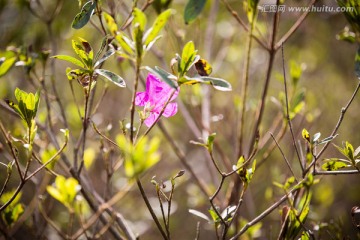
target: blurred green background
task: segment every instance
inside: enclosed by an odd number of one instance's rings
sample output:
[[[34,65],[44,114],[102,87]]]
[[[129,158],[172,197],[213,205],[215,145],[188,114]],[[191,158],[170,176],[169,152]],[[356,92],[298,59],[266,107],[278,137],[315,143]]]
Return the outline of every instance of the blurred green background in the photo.
[[[285,59],[287,67],[292,59],[304,69],[298,86],[305,90],[305,107],[293,121],[296,137],[301,140],[301,130],[306,127],[312,135],[320,131],[323,139],[329,135],[337,122],[342,108],[351,96],[358,81],[354,72],[354,59],[358,45],[337,40],[336,36],[348,24],[342,13],[317,12],[309,14],[305,21],[284,45]],[[243,70],[247,34],[226,9],[223,3],[215,0],[209,1],[199,18],[189,25],[184,24],[183,13],[187,0],[174,0],[169,6],[177,11],[163,31],[163,36],[145,58],[144,66],[160,66],[168,70],[170,61],[188,40],[194,41],[200,55],[206,57],[213,67],[213,76],[227,79],[233,86],[233,92],[219,92],[211,89],[211,112],[212,116],[211,131],[217,133],[216,140],[232,163],[236,164],[236,137],[237,115],[236,100],[240,90],[240,81]],[[31,12],[25,0],[0,0],[0,56],[9,46],[29,48],[36,52],[46,49],[51,50],[51,55],[58,54],[74,55],[71,46],[71,39],[78,37],[86,38],[96,50],[100,45],[103,36],[91,23],[82,29],[76,31],[70,27],[73,18],[79,10],[79,2],[74,0],[64,0],[57,16],[50,22],[46,23],[47,13],[53,11],[56,1],[41,1],[42,7],[31,1]],[[360,203],[359,175],[320,176],[321,182],[315,187],[307,224],[311,226],[324,222],[339,224],[339,236],[349,236],[354,240],[356,231],[351,222],[350,209]],[[200,85],[182,88],[179,100],[183,106],[175,117],[162,120],[171,135],[185,153],[188,162],[199,176],[215,190],[220,178],[209,163],[204,150],[188,142],[202,137],[189,128],[184,118],[185,108],[201,130],[201,114],[202,90]],[[195,239],[196,225],[200,220],[200,239],[214,239],[213,226],[189,213],[187,209],[195,209],[207,213],[210,205],[187,173],[178,183],[174,197],[174,212],[171,218],[171,231],[174,239]],[[251,220],[283,195],[282,191],[274,186],[272,182],[283,182],[291,175],[277,148],[258,169],[240,210],[241,217]],[[134,71],[128,61],[114,57],[105,62],[105,67],[122,76],[128,84],[127,89],[120,89],[111,84],[93,119],[101,129],[112,126],[108,133],[113,140],[120,131],[119,120],[129,121],[129,109]],[[137,190],[134,186],[115,207],[133,224],[135,231],[144,234],[141,239],[161,239]],[[249,98],[244,143],[249,141],[253,125],[252,118],[264,84],[268,55],[255,41],[251,53]],[[79,135],[82,125],[76,109],[76,104],[82,105],[82,88],[77,84],[73,84],[77,99],[75,104],[65,73],[68,63],[55,60],[53,76],[70,124],[70,131],[75,138]],[[164,181],[183,168],[166,139],[162,137],[162,160],[141,178],[153,204],[157,206],[155,189],[150,182],[152,176]],[[268,138],[271,127],[281,109],[271,101],[272,97],[278,98],[279,92],[283,91],[281,51],[276,55],[261,133],[261,137]],[[359,107],[360,101],[357,96],[345,117],[334,144],[341,145],[343,141],[349,141],[356,147],[360,145]],[[13,92],[16,87],[34,92],[36,87],[24,76],[23,68],[15,67],[9,73],[0,79],[0,99],[14,99]],[[103,194],[106,175],[102,158],[97,155],[93,164],[88,170],[92,183],[99,193]],[[121,25],[130,12],[132,1],[103,1],[104,9],[115,14],[117,22]],[[262,222],[261,239],[275,239],[280,226],[280,211],[275,211]],[[20,120],[10,115],[7,111],[0,109],[0,118],[16,137],[23,134]],[[271,32],[273,14],[259,11],[258,30],[267,42]],[[303,12],[286,12],[280,16],[278,39],[292,26]],[[288,131],[279,144],[294,166],[298,166]],[[127,183],[122,170],[117,171],[111,181],[111,194],[115,193]],[[99,137],[92,129],[88,135],[87,146],[99,153]],[[65,225],[66,220],[59,211],[64,210],[53,201],[55,205],[50,217]],[[26,206],[34,196],[32,184],[28,184],[24,190],[22,201]],[[229,4],[237,11],[242,19],[246,19],[242,1],[228,0]],[[58,106],[53,102],[55,128],[65,127],[59,120]],[[340,157],[334,146],[330,146],[324,157]],[[156,16],[155,10],[150,7],[145,11],[150,24]],[[100,79],[95,100],[99,101],[102,90],[107,83]],[[46,85],[51,88],[51,66],[46,69]],[[22,239],[33,228],[24,226],[17,238]],[[304,6],[308,2],[291,0],[284,4]],[[43,120],[46,112],[43,100],[38,118]],[[207,28],[214,27],[214,36],[210,39],[206,37]],[[317,5],[336,5],[335,1],[318,1]],[[46,133],[40,133],[38,141],[46,145]],[[212,4],[219,4],[215,15],[211,14]],[[224,202],[227,184],[219,199]],[[151,135],[163,135],[155,127]],[[257,159],[261,161],[264,150],[260,149]],[[0,180],[5,178],[5,169],[1,169]],[[76,143],[72,142],[67,153],[71,156],[71,147]],[[18,181],[14,180],[10,187],[15,187]],[[113,159],[117,159],[118,152],[114,151]],[[48,234],[55,234],[49,226]],[[98,25],[97,19],[93,18],[94,24]],[[260,6],[269,2],[260,1]],[[144,70],[141,75],[147,76]]]

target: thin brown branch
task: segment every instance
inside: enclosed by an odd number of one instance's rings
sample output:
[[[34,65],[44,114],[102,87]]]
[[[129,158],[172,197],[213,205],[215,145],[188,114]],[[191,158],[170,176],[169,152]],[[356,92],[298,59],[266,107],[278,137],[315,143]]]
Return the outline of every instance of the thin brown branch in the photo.
[[[294,176],[297,183],[298,181],[298,179],[297,179],[295,174],[288,159],[286,157],[279,144],[271,132],[270,134],[277,146],[280,152],[288,167],[293,177]]]
[[[338,130],[341,125],[344,118],[346,112],[352,103],[356,96],[360,88],[360,79],[356,88],[348,102],[345,107],[342,108],[341,111],[339,118],[339,119],[332,132],[330,136],[331,137],[337,136],[336,135]],[[320,151],[314,158],[314,159],[310,164],[306,170],[305,168],[304,174],[306,174],[311,168],[313,166],[317,163],[316,162],[328,147],[329,146],[331,141],[328,141]]]
[[[298,148],[297,147],[293,129],[292,124],[290,117],[289,108],[289,102],[288,98],[287,83],[285,65],[284,53],[283,44],[282,46],[282,65],[283,69],[284,87],[285,96],[286,112],[286,117],[289,127],[292,138],[293,144],[293,146],[295,149],[299,163],[303,172],[304,168],[304,167],[302,163]]]

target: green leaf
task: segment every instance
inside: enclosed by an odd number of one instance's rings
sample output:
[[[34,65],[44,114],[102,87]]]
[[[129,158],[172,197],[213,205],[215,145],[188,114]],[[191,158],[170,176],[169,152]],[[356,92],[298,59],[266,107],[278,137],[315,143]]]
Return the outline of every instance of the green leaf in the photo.
[[[302,131],[302,135],[303,139],[304,139],[310,143],[310,135],[308,131],[304,128]]]
[[[356,159],[360,158],[360,146],[356,148],[354,152],[354,158]]]
[[[238,169],[237,173],[240,174],[240,173],[243,168],[244,167],[242,167],[245,161],[245,160],[244,156],[241,156],[238,160],[234,170],[237,169]]]
[[[185,75],[186,73],[190,68],[200,57],[196,55],[197,51],[195,48],[194,43],[191,41],[189,41],[184,47],[182,53],[179,69],[181,76]]]
[[[210,153],[211,151],[212,153],[213,148],[213,144],[215,139],[216,133],[213,133],[209,135],[207,139],[207,145]]]
[[[75,80],[75,79],[79,81],[80,83],[81,81],[79,80],[85,76],[89,75],[89,72],[87,70],[81,69],[73,69],[67,68],[66,71],[67,78],[70,80]]]
[[[160,14],[156,19],[153,25],[147,32],[144,36],[145,40],[144,44],[147,46],[157,37],[159,33],[163,28],[172,14],[173,12],[173,10],[169,9]]]
[[[222,91],[231,91],[232,89],[232,87],[230,83],[225,80],[220,78],[206,77],[201,77],[201,78],[204,82],[205,83],[209,83],[216,89]]]
[[[15,57],[12,57],[5,59],[6,60],[2,62],[0,66],[0,77],[4,76],[11,68],[13,66],[17,59],[17,56],[13,56]]]
[[[95,67],[99,66],[101,63],[105,61],[115,53],[115,50],[112,48],[110,48],[103,56],[103,57],[96,62],[94,66]]]
[[[89,21],[91,17],[95,10],[97,1],[87,1],[89,2],[85,3],[81,10],[75,17],[72,23],[72,28],[76,29],[80,29],[86,25]]]
[[[116,137],[116,141],[121,150],[123,151],[125,156],[125,160],[124,167],[126,176],[130,178],[130,179],[135,177],[139,175],[153,166],[160,160],[160,153],[159,155],[158,150],[160,142],[159,138],[155,137],[149,141],[148,137],[144,137],[136,143],[136,147],[123,135],[119,135]]]
[[[283,186],[284,187],[282,188],[286,190],[290,188],[295,181],[295,177],[293,176],[288,178]]]
[[[140,9],[136,8],[133,11],[132,33],[132,34],[135,45],[135,46],[137,58],[141,58],[143,51],[143,37],[147,20],[146,17],[146,16]]]
[[[132,41],[126,36],[123,33],[119,33],[115,38],[116,40],[120,45],[124,52],[125,53],[129,55],[134,55],[135,46],[133,41]]]
[[[167,9],[170,4],[173,1],[171,0],[154,0],[152,4],[152,5],[156,11],[158,15],[159,14],[161,13],[163,9]]]
[[[104,18],[105,22],[105,27],[106,25],[107,30],[112,36],[116,36],[117,35],[118,27],[115,21],[112,16],[105,12],[102,12],[102,14]]]
[[[177,89],[177,85],[175,81],[173,80],[176,80],[176,77],[173,75],[167,72],[159,67],[155,66],[155,68],[154,69],[147,66],[146,65],[145,69],[150,72],[152,73],[164,81],[170,86],[175,89]]]
[[[188,24],[195,20],[202,11],[207,1],[205,0],[189,0],[185,7],[184,14],[184,18],[185,24]]]
[[[147,20],[146,16],[142,11],[141,9],[137,8],[136,7],[133,11],[133,23],[132,21],[133,26],[139,26],[139,28],[143,33],[144,31],[146,26]]]
[[[49,194],[55,199],[62,203],[63,204],[65,204],[65,200],[64,200],[63,196],[58,189],[52,186],[47,186],[46,189]]]
[[[52,58],[56,58],[57,59],[66,61],[78,66],[82,68],[84,68],[85,67],[83,63],[79,60],[73,57],[66,55],[54,55],[56,56],[52,56]]]
[[[301,65],[296,62],[292,60],[291,62],[290,60],[290,75],[292,82],[294,86],[295,87],[296,87],[299,80],[302,74],[302,70]]]
[[[75,52],[85,64],[88,68],[91,68],[92,66],[93,56],[93,52],[91,47],[89,43],[85,40],[81,38],[78,39],[81,41],[73,40],[72,41],[72,46]]]
[[[110,71],[103,69],[96,69],[95,72],[100,75],[111,81],[111,82],[120,87],[126,87],[126,85],[125,80],[118,75]]]
[[[323,165],[322,164],[322,169],[328,171],[334,171],[343,168],[351,166],[347,163],[342,161],[338,161],[340,160],[336,158],[332,158],[330,159],[326,159]]]
[[[212,208],[208,210],[212,219],[214,223],[219,223],[221,220],[217,213],[216,212],[213,208]]]
[[[109,40],[108,36],[105,36],[103,39],[99,50],[98,50],[94,59],[95,62],[97,62],[101,54],[104,50],[108,44],[108,40]]]
[[[301,235],[301,236],[300,240],[310,240],[310,238],[309,234],[305,231],[303,231]]]
[[[43,164],[47,163],[51,158],[57,154],[57,151],[55,147],[51,146],[46,149],[46,150],[42,152],[41,156],[41,160]],[[56,162],[60,157],[61,156],[57,156],[53,161],[45,167],[52,170],[54,167]]]
[[[247,15],[249,23],[253,23],[255,21],[257,14],[257,7],[259,0],[247,0],[247,5],[246,7],[247,11]]]
[[[350,31],[349,27],[347,25],[341,32],[336,35],[336,39],[339,40],[345,41],[351,43],[355,43],[356,41],[356,34],[354,32]]]
[[[77,180],[71,177],[66,179],[63,175],[58,175],[55,180],[55,186],[47,186],[47,192],[54,198],[60,202],[69,209],[73,209],[74,205],[74,201],[76,196],[78,192],[81,188]]]

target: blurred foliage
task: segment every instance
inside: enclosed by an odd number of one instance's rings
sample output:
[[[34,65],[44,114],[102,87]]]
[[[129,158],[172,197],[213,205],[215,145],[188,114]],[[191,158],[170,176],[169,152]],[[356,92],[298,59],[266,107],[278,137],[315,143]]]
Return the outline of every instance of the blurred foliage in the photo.
[[[216,132],[216,140],[198,140],[199,144],[212,151],[217,159],[230,159],[231,164],[239,167],[246,161],[236,156],[236,137],[238,120],[240,83],[246,51],[245,44],[248,34],[227,10],[223,1],[157,0],[143,12],[139,10],[147,1],[89,1],[1,0],[0,8],[0,99],[13,99],[15,88],[27,90],[14,96],[18,102],[11,105],[30,129],[37,114],[39,130],[33,136],[35,143],[34,150],[39,153],[40,162],[46,162],[56,154],[59,147],[48,143],[62,136],[48,134],[44,129],[70,128],[69,147],[63,152],[73,164],[73,151],[82,132],[85,100],[84,88],[92,77],[99,75],[125,88],[120,89],[97,77],[92,106],[97,109],[90,118],[103,133],[102,137],[90,128],[82,158],[87,175],[94,190],[108,200],[118,192],[126,195],[113,207],[122,213],[136,231],[143,234],[141,239],[160,239],[154,223],[147,221],[147,211],[136,190],[124,190],[128,178],[142,177],[146,191],[153,197],[156,193],[150,183],[153,175],[160,179],[168,179],[183,167],[166,139],[158,128],[154,128],[149,137],[144,138],[134,145],[119,133],[128,134],[130,117],[128,112],[134,78],[134,60],[139,57],[143,58],[142,65],[173,83],[174,78],[183,81],[180,95],[182,107],[179,114],[163,122],[169,133],[185,154],[186,161],[215,193],[219,181],[203,150],[188,142],[201,136],[196,129],[202,130],[201,112],[203,100],[206,95],[202,85],[193,83],[207,83],[219,88],[224,87],[233,92],[210,91],[210,132]],[[356,97],[345,118],[336,138],[321,139],[317,132],[329,136],[339,117],[341,108],[346,104],[356,85],[356,75],[354,71],[354,60],[360,37],[359,2],[354,0],[337,0],[338,5],[354,7],[356,12],[312,12],[284,45],[286,68],[288,75],[289,116],[293,123],[296,137],[305,147],[301,151],[310,163],[321,146],[329,141],[333,142],[317,166],[323,170],[356,169],[359,161],[360,129],[358,122],[359,96]],[[237,229],[242,227],[297,184],[296,178],[291,175],[279,151],[275,150],[263,159],[272,142],[263,140],[269,138],[268,131],[280,135],[286,119],[286,101],[283,83],[282,60],[279,53],[275,59],[263,122],[260,129],[259,151],[253,164],[237,170],[248,187]],[[350,211],[360,200],[358,175],[322,176],[320,184],[315,185],[313,193],[304,194],[298,203],[285,202],[288,212],[286,223],[290,231],[283,236],[309,238],[300,226],[306,220],[306,227],[311,228],[320,239],[356,238],[357,229],[351,224]],[[52,219],[65,229],[69,221],[64,209],[78,213],[77,228],[81,225],[83,214],[87,212],[75,202],[83,204],[79,182],[70,176],[67,168],[63,166],[63,156],[58,156],[30,183],[0,215],[5,226],[14,226],[33,199],[37,199]],[[170,230],[174,239],[190,239],[194,237],[199,219],[188,212],[189,208],[197,209],[201,213],[208,212],[211,206],[187,171],[176,186],[172,200],[175,213],[171,218]],[[249,99],[246,103],[246,113],[244,135],[251,137],[254,117],[264,83],[268,62],[268,52],[254,40],[251,56],[249,75]],[[260,40],[270,38],[274,14],[256,9],[265,2],[226,0],[245,22],[251,22],[256,18],[254,33]],[[276,238],[273,233],[281,230],[280,220],[284,213],[280,207],[260,223],[249,228],[243,239]],[[53,235],[57,232],[37,216],[22,223],[14,237],[25,239],[19,232],[36,232],[38,238],[45,231]],[[0,118],[7,130],[15,137],[27,135],[15,113],[2,106]],[[9,164],[13,158],[5,149],[7,139],[0,135],[0,182],[5,182]],[[220,222],[219,217],[213,209],[200,220],[201,238],[214,238],[212,226],[207,221]],[[298,165],[290,134],[284,132],[280,145],[296,171],[302,171]],[[278,32],[278,40],[296,21],[302,12],[286,12],[281,15]],[[6,204],[18,182],[11,180],[0,199],[1,204]],[[132,26],[129,21],[134,2],[138,2],[135,19]],[[220,201],[224,200],[230,184],[225,182]],[[72,86],[68,78],[77,80],[81,84]],[[329,4],[336,6],[335,2],[319,1],[318,5]],[[104,137],[115,140],[119,148],[108,142]],[[302,5],[306,2],[286,2],[283,4]],[[157,182],[158,192],[167,190]],[[302,187],[314,182],[308,177]],[[87,46],[101,46],[97,52]],[[232,213],[222,215],[230,221]],[[79,69],[65,70],[75,64]],[[14,179],[19,178],[13,165]],[[201,63],[204,69],[193,68]],[[187,115],[192,116],[194,123],[188,120]],[[72,58],[74,50],[79,59]],[[145,89],[140,80],[139,89]],[[141,77],[147,76],[142,68]],[[145,27],[147,21],[154,24]],[[65,61],[47,57],[52,56]]]

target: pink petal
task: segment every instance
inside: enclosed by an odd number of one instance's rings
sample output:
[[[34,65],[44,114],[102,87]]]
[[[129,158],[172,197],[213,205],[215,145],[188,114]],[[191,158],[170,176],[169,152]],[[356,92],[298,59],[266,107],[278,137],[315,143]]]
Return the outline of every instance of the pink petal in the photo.
[[[148,118],[146,118],[144,122],[147,127],[150,127],[156,120],[159,115],[158,113],[152,112],[151,112]]]
[[[166,107],[164,111],[163,116],[168,117],[170,117],[176,114],[178,109],[177,103],[169,103]]]
[[[161,92],[162,88],[162,83],[155,75],[149,74],[148,74],[146,82],[146,93],[150,96],[157,96],[158,93]]]
[[[139,92],[137,93],[136,94],[135,101],[135,105],[140,106],[144,106],[146,102],[148,99],[148,94],[147,96],[146,92]]]

